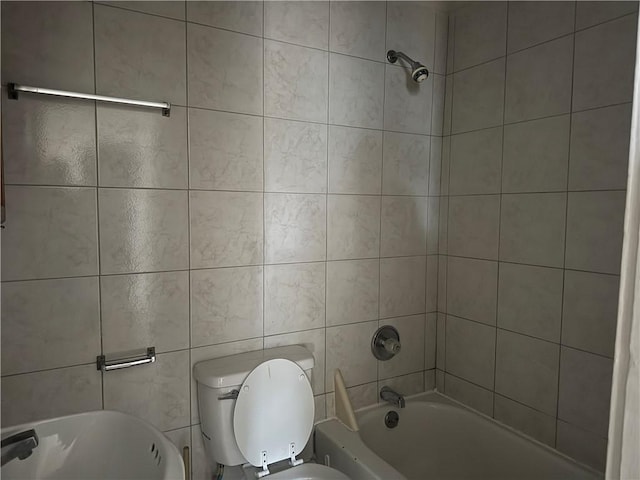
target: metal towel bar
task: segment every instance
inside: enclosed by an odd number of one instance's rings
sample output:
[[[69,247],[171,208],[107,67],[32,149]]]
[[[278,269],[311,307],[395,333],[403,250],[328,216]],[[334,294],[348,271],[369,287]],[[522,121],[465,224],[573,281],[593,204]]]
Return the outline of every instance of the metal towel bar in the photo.
[[[60,96],[99,101],[103,102],[114,103],[153,108],[161,108],[164,116],[170,116],[171,103],[165,102],[155,102],[114,97],[99,95],[74,92],[45,88],[21,85],[9,82],[7,86],[9,99],[18,99],[18,92],[22,92]]]

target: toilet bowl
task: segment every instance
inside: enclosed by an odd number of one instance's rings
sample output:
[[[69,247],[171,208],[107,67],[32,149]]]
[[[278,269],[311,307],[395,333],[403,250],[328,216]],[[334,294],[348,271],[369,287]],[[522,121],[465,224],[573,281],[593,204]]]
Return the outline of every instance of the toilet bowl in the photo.
[[[194,376],[197,382],[199,409],[203,442],[210,462],[231,466],[243,465],[246,478],[264,478],[268,480],[350,480],[343,473],[323,465],[305,463],[298,458],[308,441],[313,430],[314,410],[313,393],[309,379],[314,365],[313,355],[305,348],[297,345],[251,352],[200,362],[194,366]],[[269,468],[276,463],[280,469],[284,463],[289,467],[272,474]]]

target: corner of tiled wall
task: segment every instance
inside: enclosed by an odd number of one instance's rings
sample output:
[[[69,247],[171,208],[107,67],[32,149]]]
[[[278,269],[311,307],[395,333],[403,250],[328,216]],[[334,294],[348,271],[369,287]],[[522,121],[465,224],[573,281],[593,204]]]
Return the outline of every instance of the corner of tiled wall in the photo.
[[[604,469],[621,250],[636,37],[637,2],[481,2],[453,11],[450,17],[445,103],[439,242],[437,360],[437,389],[597,469]]]
[[[441,186],[441,156],[449,153],[444,130],[448,17],[425,3],[369,2],[2,2],[2,79],[37,86],[173,103],[169,119],[154,111],[52,97],[22,95],[18,102],[2,98],[8,225],[2,233],[2,417],[5,425],[100,408],[121,410],[147,419],[180,446],[192,446],[193,478],[208,478],[210,469],[202,448],[192,365],[200,360],[274,346],[303,343],[317,359],[313,382],[318,420],[333,412],[333,369],[341,368],[356,406],[377,402],[377,390],[386,383],[409,395],[441,383],[435,372],[439,270],[443,243],[438,239],[446,191]],[[159,357],[154,365],[104,375],[95,370],[95,355],[155,345]],[[398,327],[404,346],[401,356],[379,364],[368,351],[372,333],[383,323]],[[388,48],[401,49],[425,63],[432,75],[419,86],[408,81],[407,71],[384,60]]]

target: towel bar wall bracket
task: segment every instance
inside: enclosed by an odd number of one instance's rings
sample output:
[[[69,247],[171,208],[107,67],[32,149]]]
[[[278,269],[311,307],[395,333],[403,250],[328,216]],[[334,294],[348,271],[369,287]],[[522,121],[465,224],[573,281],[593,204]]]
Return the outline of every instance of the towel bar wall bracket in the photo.
[[[15,83],[7,83],[8,98],[14,100],[19,100],[19,92],[25,92],[29,93],[50,95],[98,101],[110,103],[122,104],[150,108],[161,108],[163,116],[170,117],[171,104],[167,102],[154,102],[139,100],[134,100],[122,98],[65,91],[38,87],[19,85]]]

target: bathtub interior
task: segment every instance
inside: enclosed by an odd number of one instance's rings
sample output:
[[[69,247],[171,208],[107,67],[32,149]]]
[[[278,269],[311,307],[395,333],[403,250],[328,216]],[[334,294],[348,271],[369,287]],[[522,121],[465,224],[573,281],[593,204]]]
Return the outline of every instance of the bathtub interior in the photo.
[[[360,432],[350,432],[336,420],[330,420],[317,426],[316,447],[320,462],[328,454],[328,460],[340,463],[336,468],[344,467],[351,457],[350,467],[352,478],[463,479],[573,479],[596,480],[601,475],[550,448],[463,405],[434,391],[410,397],[404,409],[393,408],[387,405],[377,405],[358,410],[357,415]],[[399,413],[399,422],[396,428],[388,428],[383,419],[390,410]]]

